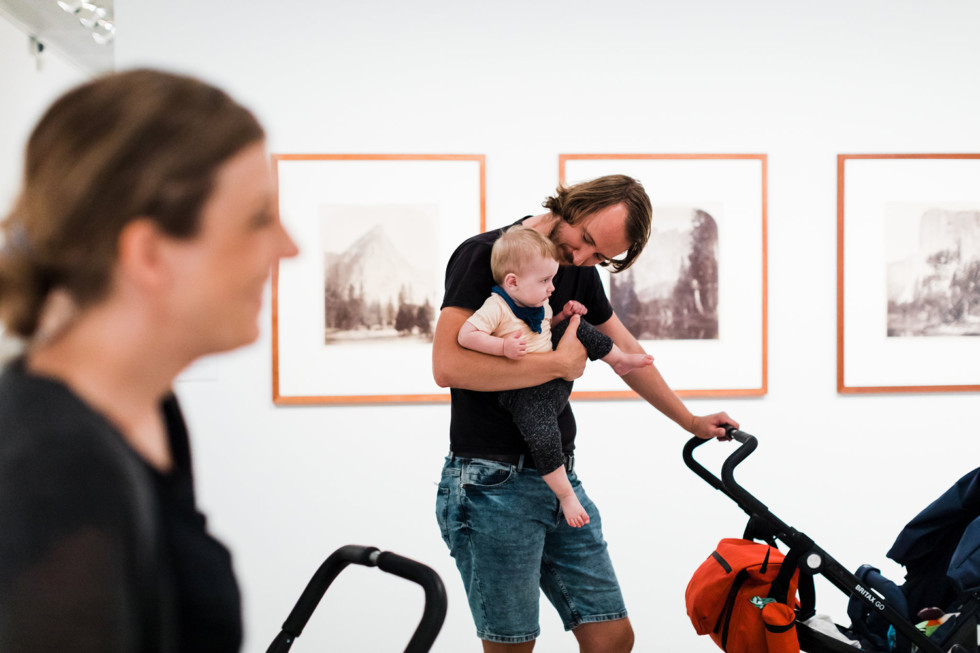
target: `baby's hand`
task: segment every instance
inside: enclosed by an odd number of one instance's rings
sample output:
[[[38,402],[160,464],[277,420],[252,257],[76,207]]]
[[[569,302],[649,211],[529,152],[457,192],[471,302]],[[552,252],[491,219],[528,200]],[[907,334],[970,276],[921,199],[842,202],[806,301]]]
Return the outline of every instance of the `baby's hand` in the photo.
[[[503,338],[503,355],[514,360],[519,360],[525,356],[527,347],[525,340],[522,336],[520,331],[515,331],[514,333]]]
[[[572,315],[585,315],[587,312],[587,308],[579,302],[574,300],[569,300],[563,308],[562,313],[569,317]]]

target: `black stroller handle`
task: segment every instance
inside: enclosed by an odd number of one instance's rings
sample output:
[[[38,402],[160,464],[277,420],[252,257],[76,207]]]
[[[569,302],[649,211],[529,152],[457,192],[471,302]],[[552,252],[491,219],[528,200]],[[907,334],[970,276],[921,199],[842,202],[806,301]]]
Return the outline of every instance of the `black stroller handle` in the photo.
[[[425,653],[429,651],[441,628],[447,612],[447,600],[445,588],[439,575],[430,567],[405,557],[389,552],[381,552],[377,548],[354,545],[348,545],[335,550],[319,568],[309,582],[283,625],[282,630],[269,647],[266,653],[286,653],[300,634],[328,588],[341,571],[351,564],[373,567],[414,582],[424,588],[425,604],[422,617],[404,653]]]
[[[696,448],[710,440],[694,436],[686,443],[683,452],[683,458],[688,467],[715,489],[721,491],[734,501],[749,515],[769,513],[768,509],[765,505],[736,482],[734,476],[734,469],[754,452],[758,445],[758,439],[753,435],[738,429],[730,424],[724,425],[726,437],[741,443],[739,447],[727,457],[722,467],[720,479],[695,460],[693,453]]]
[[[378,569],[416,583],[423,588],[425,599],[425,608],[419,624],[404,653],[411,653],[429,651],[444,622],[447,609],[447,599],[445,587],[438,574],[428,566],[391,552],[386,551],[379,554],[377,558]]]

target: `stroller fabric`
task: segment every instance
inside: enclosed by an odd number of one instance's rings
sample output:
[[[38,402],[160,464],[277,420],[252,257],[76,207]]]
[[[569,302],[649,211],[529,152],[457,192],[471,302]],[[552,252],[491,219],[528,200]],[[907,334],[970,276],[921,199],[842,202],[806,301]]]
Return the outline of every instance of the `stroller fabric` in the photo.
[[[908,523],[886,555],[906,567],[909,572],[909,581],[918,575],[938,577],[947,575],[955,582],[962,593],[980,590],[980,556],[976,555],[980,546],[980,524],[976,523],[980,515],[980,467],[965,475]]]
[[[917,616],[922,609],[953,611],[961,605],[965,596],[980,589],[980,467],[964,476],[911,520],[899,534],[886,556],[906,567],[906,581],[900,588],[869,565],[862,566],[855,575],[914,623],[922,620]],[[848,609],[853,634],[869,644],[875,650],[908,651],[910,644],[898,636],[897,641],[889,623],[860,600],[852,596]],[[965,619],[952,618],[929,634],[936,640],[943,641],[956,631],[970,632],[973,616]],[[967,635],[962,638],[967,650],[976,651],[976,642]]]
[[[870,649],[884,651],[891,650],[893,646],[889,639],[889,622],[875,609],[864,601],[852,596],[848,604],[847,613],[852,625],[850,630],[854,636],[871,645]],[[872,590],[881,596],[897,611],[904,616],[908,616],[909,610],[905,596],[899,586],[882,575],[878,569],[867,565],[862,565],[855,574],[864,587]]]
[[[713,553],[702,563],[689,582],[685,595],[688,614],[698,634],[707,634],[726,653],[795,653],[799,651],[793,616],[800,573],[795,564],[785,561],[784,555],[773,546],[744,539],[729,538],[721,540]],[[784,609],[769,604],[781,604]]]

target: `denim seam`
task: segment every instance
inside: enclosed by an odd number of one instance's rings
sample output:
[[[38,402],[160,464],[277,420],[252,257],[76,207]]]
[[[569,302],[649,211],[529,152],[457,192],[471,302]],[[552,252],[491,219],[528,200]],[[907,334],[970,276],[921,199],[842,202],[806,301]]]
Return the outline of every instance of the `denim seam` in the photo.
[[[477,635],[479,639],[492,642],[508,644],[517,644],[535,640],[540,634],[540,627],[531,635],[505,636],[496,635],[483,631],[477,631]]]
[[[572,630],[581,625],[588,623],[598,623],[618,620],[628,618],[628,612],[624,610],[622,612],[588,616],[579,618],[575,624],[569,628],[567,626],[565,630]]]
[[[468,501],[466,497],[466,491],[462,472],[458,478],[459,498],[459,521],[461,529],[461,536],[465,538],[467,543],[466,550],[471,558],[472,557],[474,548],[472,541],[472,528],[469,520]],[[482,622],[487,623],[488,617],[484,593],[478,576],[474,571],[475,563],[471,560],[470,565],[471,584],[470,591],[475,592],[479,602],[479,609],[482,615]],[[485,639],[481,635],[480,639]]]
[[[581,623],[581,617],[573,599],[568,591],[566,586],[556,568],[545,560],[542,560],[542,564],[548,571],[554,579],[559,588],[561,594],[569,608],[572,623]],[[567,630],[571,629],[566,625]]]
[[[450,488],[446,487],[444,490],[441,486],[438,490],[438,499],[443,505],[440,506],[442,514],[436,515],[440,522],[440,529],[443,539],[448,547],[452,550],[448,521],[450,494]]]

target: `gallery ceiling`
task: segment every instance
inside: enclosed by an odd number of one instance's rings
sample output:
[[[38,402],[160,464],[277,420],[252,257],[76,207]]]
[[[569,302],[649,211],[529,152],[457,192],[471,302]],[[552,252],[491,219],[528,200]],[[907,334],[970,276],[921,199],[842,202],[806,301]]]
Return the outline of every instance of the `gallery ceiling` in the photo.
[[[97,74],[114,69],[114,48],[110,33],[108,43],[99,44],[95,38],[106,38],[105,21],[113,21],[113,0],[92,0],[83,2],[79,0],[39,0],[0,0],[0,13],[48,49],[55,50],[88,74]],[[101,25],[84,26],[82,18],[93,24],[95,17],[103,17]],[[29,43],[25,43],[25,49],[30,48]],[[68,11],[62,5],[68,6]]]

